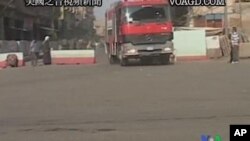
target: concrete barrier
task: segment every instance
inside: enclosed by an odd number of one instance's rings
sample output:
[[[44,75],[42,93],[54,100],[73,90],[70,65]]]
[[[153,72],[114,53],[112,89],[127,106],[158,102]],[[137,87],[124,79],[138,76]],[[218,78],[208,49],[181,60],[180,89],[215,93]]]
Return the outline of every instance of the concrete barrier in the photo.
[[[239,55],[240,53],[240,58],[250,58],[250,43],[242,43],[240,46],[240,50]]]
[[[207,53],[207,57],[211,59],[219,58],[223,56],[221,47],[220,46],[220,37],[218,36],[208,36],[210,37],[206,37],[206,43]]]
[[[20,67],[25,65],[24,60],[23,53],[17,52],[13,52],[9,53],[1,53],[0,56],[0,68],[6,68],[7,67],[7,63],[6,60],[8,55],[11,54],[15,54],[18,58],[18,66]]]
[[[219,47],[218,49],[207,49],[207,57],[210,59],[218,59],[223,57],[222,51]]]
[[[94,64],[96,63],[95,50],[53,50],[52,52],[51,50],[52,64],[62,64],[66,65],[81,64]]]

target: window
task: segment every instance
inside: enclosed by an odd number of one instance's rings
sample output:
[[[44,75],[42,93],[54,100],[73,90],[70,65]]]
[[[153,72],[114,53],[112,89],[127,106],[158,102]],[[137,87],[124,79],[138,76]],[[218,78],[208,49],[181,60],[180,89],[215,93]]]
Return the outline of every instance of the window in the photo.
[[[161,21],[166,21],[170,20],[170,7],[166,5],[154,5],[152,6],[134,6],[126,7],[123,11],[123,22],[144,22]]]
[[[112,29],[108,29],[108,35],[112,35]]]

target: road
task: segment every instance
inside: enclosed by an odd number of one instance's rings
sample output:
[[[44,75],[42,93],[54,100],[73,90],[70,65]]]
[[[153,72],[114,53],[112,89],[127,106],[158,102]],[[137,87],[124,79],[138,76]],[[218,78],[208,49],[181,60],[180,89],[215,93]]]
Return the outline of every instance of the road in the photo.
[[[98,58],[98,63],[93,65],[79,66],[42,66],[34,68],[28,67],[13,69],[0,70],[0,141],[119,141],[196,141],[200,140],[201,134],[220,134],[224,141],[229,140],[229,124],[249,124],[250,120],[250,89],[249,85],[250,81],[250,60],[244,60],[239,64],[231,65],[222,60],[216,61],[194,62],[178,63],[173,66],[139,66],[121,67],[118,65],[109,65],[106,60],[103,54],[103,50],[99,50],[97,54]]]

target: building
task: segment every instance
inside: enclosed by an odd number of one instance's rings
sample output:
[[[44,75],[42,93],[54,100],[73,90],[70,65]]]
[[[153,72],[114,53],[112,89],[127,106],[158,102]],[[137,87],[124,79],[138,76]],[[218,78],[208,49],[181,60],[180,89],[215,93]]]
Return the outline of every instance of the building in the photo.
[[[42,40],[46,35],[50,35],[56,33],[57,22],[54,19],[57,15],[59,9],[57,8],[45,7],[25,7],[25,4],[23,0],[0,0],[0,33],[0,40],[31,40],[35,38],[35,39]]]
[[[93,7],[61,7],[61,15],[58,20],[59,20],[59,38],[64,39],[82,38],[85,36],[92,36],[92,33],[94,33],[94,28],[93,30],[94,25],[94,21],[95,19],[93,11]]]
[[[104,37],[105,33],[104,34],[105,28],[105,21],[101,20],[95,20],[94,25],[96,26],[94,26],[96,31],[96,35],[101,36],[99,37]]]
[[[190,24],[191,26],[200,27],[220,27],[218,28],[224,27],[224,19],[225,7],[218,7],[220,6],[210,7],[203,6],[201,7],[194,7],[192,8],[193,16],[193,20]],[[250,5],[249,7],[249,2],[245,2],[240,5],[237,1],[233,0],[228,0],[227,3],[227,12],[228,16],[229,26],[240,26],[241,24],[240,22],[248,15],[243,13],[249,13]],[[241,18],[240,14],[241,15],[243,15],[242,20],[240,20]],[[244,19],[249,19],[249,17],[248,17]]]

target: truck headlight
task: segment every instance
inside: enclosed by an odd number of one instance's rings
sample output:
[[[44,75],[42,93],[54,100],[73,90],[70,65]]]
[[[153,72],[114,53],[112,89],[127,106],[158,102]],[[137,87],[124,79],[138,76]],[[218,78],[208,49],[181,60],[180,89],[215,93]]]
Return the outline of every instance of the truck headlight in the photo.
[[[137,53],[137,50],[135,49],[130,49],[125,52],[132,54]]]
[[[164,51],[172,51],[172,49],[168,47],[164,48]]]

